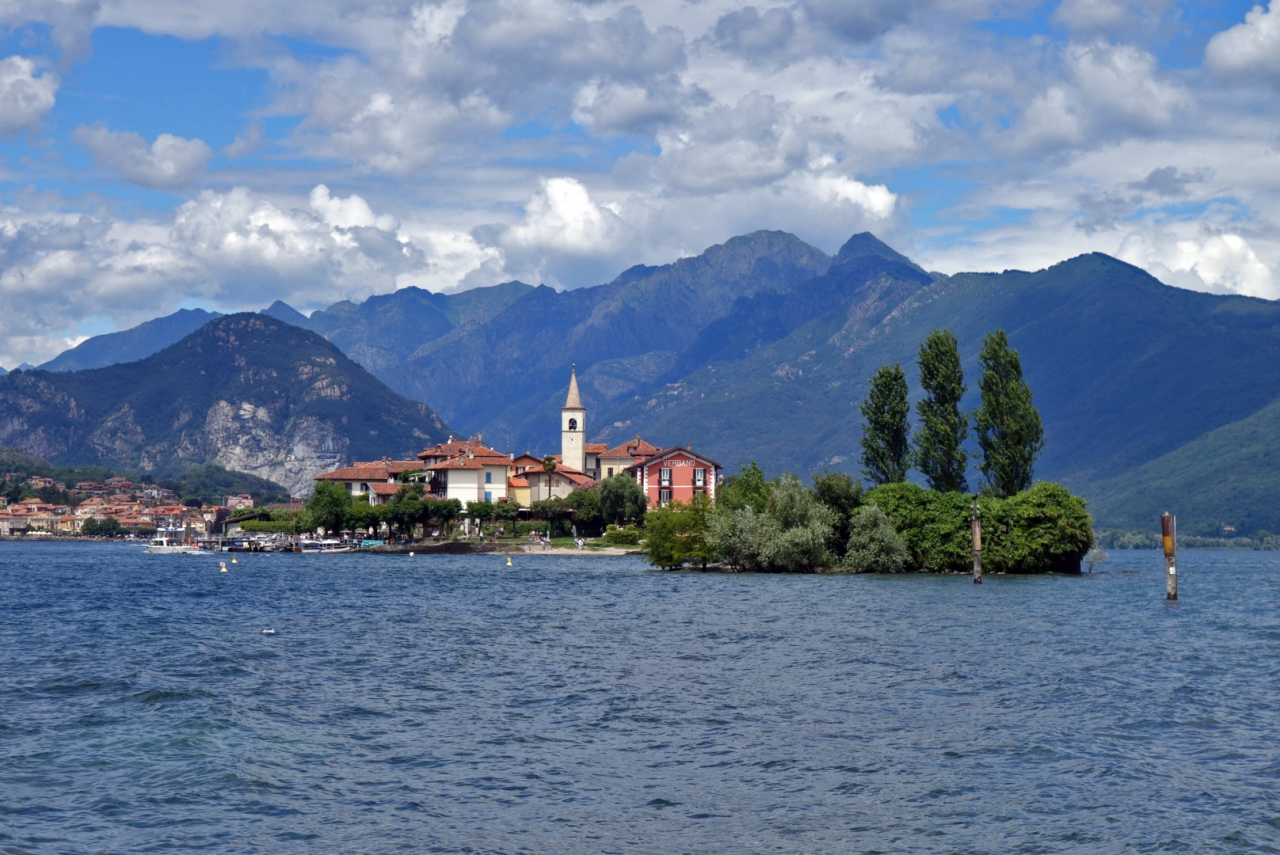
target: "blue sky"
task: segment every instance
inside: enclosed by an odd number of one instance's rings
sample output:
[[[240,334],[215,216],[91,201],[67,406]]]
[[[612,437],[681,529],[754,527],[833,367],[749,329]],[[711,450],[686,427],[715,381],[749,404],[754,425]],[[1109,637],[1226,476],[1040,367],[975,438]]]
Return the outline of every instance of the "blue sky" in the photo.
[[[153,0],[15,0],[0,7],[0,286],[6,301],[0,364],[39,363],[86,335],[125,327],[181,307],[255,310],[281,298],[305,311],[410,285],[448,292],[517,278],[567,288],[598,284],[635,263],[663,263],[757,228],[785,229],[832,253],[851,233],[869,229],[933,270],[1035,269],[1082,252],[1103,251],[1143,267],[1172,286],[1280,298],[1280,116],[1280,6],[1236,2],[897,0],[578,2],[571,0],[344,0],[158,3]]]

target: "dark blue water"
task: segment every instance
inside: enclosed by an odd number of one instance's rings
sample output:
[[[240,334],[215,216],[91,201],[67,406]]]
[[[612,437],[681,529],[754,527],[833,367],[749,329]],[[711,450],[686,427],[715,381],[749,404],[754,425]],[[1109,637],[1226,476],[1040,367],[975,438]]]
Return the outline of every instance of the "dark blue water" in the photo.
[[[1280,852],[1280,554],[1184,552],[1180,602],[1165,603],[1161,559],[1155,552],[1114,552],[1103,573],[1081,578],[990,578],[979,588],[966,578],[779,577],[652,573],[631,559],[518,557],[510,569],[497,557],[247,556],[223,575],[211,557],[146,556],[137,547],[3,543],[0,551],[0,852],[735,852]]]

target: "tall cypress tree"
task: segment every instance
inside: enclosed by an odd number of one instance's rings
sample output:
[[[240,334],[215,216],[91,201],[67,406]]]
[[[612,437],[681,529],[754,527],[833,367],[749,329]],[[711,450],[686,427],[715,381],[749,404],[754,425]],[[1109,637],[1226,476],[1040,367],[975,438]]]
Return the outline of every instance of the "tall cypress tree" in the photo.
[[[931,489],[941,492],[967,492],[966,470],[968,454],[962,447],[968,435],[968,414],[960,412],[959,403],[966,390],[956,337],[948,331],[935,329],[921,345],[918,358],[921,382],[926,396],[915,405],[920,424],[915,434],[915,466],[925,477]]]
[[[985,479],[984,489],[1002,496],[1011,496],[1031,486],[1034,463],[1042,451],[1044,442],[1042,423],[1038,412],[1032,403],[1031,391],[1023,379],[1018,353],[1010,348],[1004,330],[997,330],[985,336],[979,357],[983,372],[980,382],[981,402],[974,416],[981,457],[979,468]]]
[[[908,418],[907,382],[902,368],[896,362],[894,366],[882,366],[872,378],[869,392],[860,409],[864,420],[861,443],[863,471],[875,485],[905,481],[910,462],[910,451]]]

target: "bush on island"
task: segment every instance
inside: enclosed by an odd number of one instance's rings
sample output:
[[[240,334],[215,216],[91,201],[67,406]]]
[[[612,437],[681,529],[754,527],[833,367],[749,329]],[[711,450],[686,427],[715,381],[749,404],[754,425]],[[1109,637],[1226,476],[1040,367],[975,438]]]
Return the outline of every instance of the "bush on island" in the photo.
[[[850,514],[848,525],[849,537],[843,560],[834,567],[838,572],[857,573],[900,573],[908,569],[910,555],[905,540],[895,529],[886,514],[877,505],[865,505]]]
[[[613,546],[636,546],[641,542],[642,532],[633,525],[628,525],[624,528],[612,524],[606,527],[602,540],[605,544]]]
[[[1030,574],[1051,572],[1080,573],[1081,561],[1093,543],[1092,522],[1083,499],[1072,495],[1061,485],[1041,481],[1025,491],[1006,498],[978,496],[983,532],[983,570],[992,573]],[[909,566],[922,572],[967,572],[972,566],[971,509],[973,497],[960,493],[938,493],[910,483],[883,484],[866,494],[865,501],[876,504],[886,514],[905,541],[909,552]]]
[[[676,569],[687,563],[699,564],[704,568],[714,557],[714,552],[708,538],[708,517],[711,507],[711,500],[706,495],[695,495],[689,503],[674,502],[648,512],[645,518],[647,553],[650,563],[664,569]]]
[[[764,510],[759,511],[749,503],[734,510],[725,506],[717,507],[708,517],[708,542],[714,553],[735,569],[764,572],[801,573],[818,571],[831,565],[832,558],[827,546],[837,523],[837,513],[824,504],[793,475],[783,475],[771,485]]]

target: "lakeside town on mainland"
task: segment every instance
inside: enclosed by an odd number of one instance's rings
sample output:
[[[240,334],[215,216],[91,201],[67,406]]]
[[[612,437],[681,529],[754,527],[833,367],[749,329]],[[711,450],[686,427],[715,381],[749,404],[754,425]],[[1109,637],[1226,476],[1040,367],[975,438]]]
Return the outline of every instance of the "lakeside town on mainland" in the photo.
[[[621,475],[631,476],[644,493],[651,509],[675,502],[687,503],[700,494],[713,501],[723,477],[722,465],[689,445],[660,448],[639,436],[613,447],[587,441],[587,410],[580,398],[576,370],[572,368],[565,403],[561,410],[561,453],[550,455],[504,453],[484,445],[482,437],[449,440],[426,448],[412,458],[359,461],[316,476],[315,481],[337,484],[353,498],[375,507],[388,504],[408,484],[420,484],[424,498],[458,501],[464,514],[472,504],[513,504],[525,512],[536,501],[567,498],[573,491],[594,488],[601,480]],[[156,485],[138,485],[124,477],[107,478],[104,482],[81,482],[71,485],[35,475],[23,482],[33,489],[52,489],[87,498],[75,505],[57,505],[29,497],[11,505],[0,495],[0,536],[73,536],[96,531],[96,525],[112,519],[114,532],[136,535],[167,531],[176,540],[200,540],[223,532],[232,513],[244,520],[243,512],[256,507],[251,494],[226,495],[222,506],[186,507],[172,490]],[[301,509],[302,498],[294,498],[291,503],[265,506],[263,512]]]

